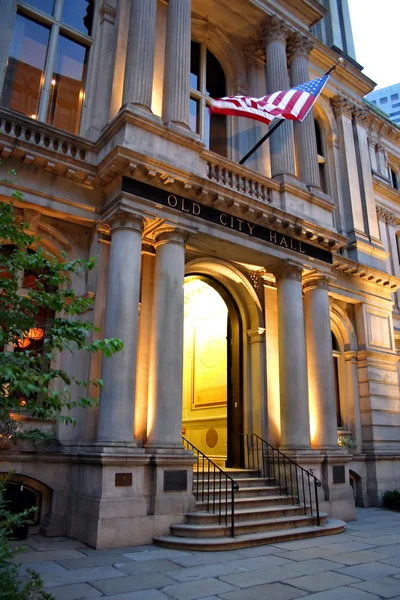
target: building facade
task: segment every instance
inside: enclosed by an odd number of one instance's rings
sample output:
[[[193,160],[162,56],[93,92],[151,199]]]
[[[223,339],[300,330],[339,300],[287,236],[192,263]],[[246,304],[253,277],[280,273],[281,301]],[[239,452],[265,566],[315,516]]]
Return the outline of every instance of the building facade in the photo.
[[[367,100],[384,112],[398,125],[400,124],[400,83],[382,88],[370,93],[366,96]]]
[[[399,287],[400,177],[400,128],[361,99],[375,86],[355,62],[345,2],[305,0],[63,0],[0,0],[0,105],[1,196],[7,199],[18,188],[26,201],[15,212],[39,234],[46,249],[72,257],[98,257],[97,269],[70,282],[77,294],[95,296],[94,308],[85,315],[99,327],[101,336],[122,338],[125,348],[110,359],[62,355],[61,365],[80,379],[101,377],[104,381],[97,410],[75,410],[76,427],[33,422],[26,414],[24,427],[56,428],[64,450],[56,454],[32,452],[17,446],[1,450],[1,472],[14,468],[16,479],[37,494],[41,532],[47,535],[68,534],[96,547],[140,544],[166,532],[195,506],[192,491],[193,455],[182,447],[182,435],[221,466],[242,467],[242,434],[255,433],[314,473],[322,481],[320,504],[333,518],[355,519],[354,505],[378,505],[385,490],[400,487],[400,405],[397,349],[400,337]],[[262,124],[241,118],[209,116],[209,98],[240,94],[261,96],[320,76],[335,64],[340,54],[347,59],[334,72],[314,109],[303,123],[285,122],[243,167],[238,161],[267,129]],[[170,490],[164,485],[171,472],[184,473],[188,486]],[[18,173],[12,184],[3,180],[11,167]]]

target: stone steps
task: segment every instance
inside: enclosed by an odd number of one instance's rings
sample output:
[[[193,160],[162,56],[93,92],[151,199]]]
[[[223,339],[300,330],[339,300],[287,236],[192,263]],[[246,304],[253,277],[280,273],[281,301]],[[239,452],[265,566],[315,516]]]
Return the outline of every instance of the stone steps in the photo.
[[[229,485],[227,511],[225,505],[226,493],[224,484],[213,489],[214,479],[206,473],[194,471],[194,491],[199,492],[205,486],[204,496],[197,503],[195,512],[187,513],[185,523],[171,526],[171,535],[155,537],[154,542],[159,545],[179,549],[206,551],[228,550],[317,536],[341,533],[344,528],[344,522],[327,518],[327,514],[321,512],[320,517],[321,526],[317,526],[316,514],[311,515],[308,507],[295,504],[292,497],[284,494],[273,478],[264,478],[256,471],[230,469],[226,471],[239,486],[239,490],[235,494],[235,536],[231,538],[231,491]],[[219,514],[219,501],[221,497],[221,518]],[[210,483],[211,490],[206,486]]]

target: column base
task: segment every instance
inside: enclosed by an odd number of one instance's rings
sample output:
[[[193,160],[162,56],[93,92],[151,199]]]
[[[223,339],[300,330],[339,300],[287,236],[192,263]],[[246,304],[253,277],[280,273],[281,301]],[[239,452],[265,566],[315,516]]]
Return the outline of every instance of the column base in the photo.
[[[128,103],[121,107],[120,112],[127,112],[131,114],[154,122],[159,125],[163,124],[161,118],[153,113],[150,108],[144,105],[132,103]]]
[[[137,442],[123,442],[113,441],[102,440],[94,442],[82,450],[85,452],[105,453],[120,454],[145,454],[145,449],[137,446]]]

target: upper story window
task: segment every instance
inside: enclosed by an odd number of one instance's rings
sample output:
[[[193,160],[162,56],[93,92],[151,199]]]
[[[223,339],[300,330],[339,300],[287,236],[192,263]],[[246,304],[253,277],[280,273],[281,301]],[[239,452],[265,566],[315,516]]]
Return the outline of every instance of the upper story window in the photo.
[[[322,133],[321,128],[316,118],[314,121],[315,127],[317,147],[318,161],[320,180],[320,184],[321,188],[325,193],[327,192],[326,177],[326,165],[325,150],[322,137]]]
[[[393,94],[390,97],[391,101],[397,101],[399,98],[399,94],[397,93]]]
[[[226,142],[227,134],[226,117],[222,115],[210,114],[208,108],[210,98],[218,98],[226,95],[225,74],[219,62],[203,43],[192,42],[191,47],[190,100],[190,126],[192,130],[198,133],[208,149],[223,156],[227,155],[227,146]]]
[[[94,0],[29,0],[19,4],[12,37],[3,88],[0,103],[5,106],[32,118],[40,120],[72,133],[78,133],[83,102],[88,52],[92,42],[91,38],[94,6]]]
[[[383,97],[379,99],[380,104],[386,104],[388,101],[387,97]]]
[[[390,169],[390,176],[392,187],[397,190],[399,189],[398,184],[397,175],[395,171],[391,168]]]

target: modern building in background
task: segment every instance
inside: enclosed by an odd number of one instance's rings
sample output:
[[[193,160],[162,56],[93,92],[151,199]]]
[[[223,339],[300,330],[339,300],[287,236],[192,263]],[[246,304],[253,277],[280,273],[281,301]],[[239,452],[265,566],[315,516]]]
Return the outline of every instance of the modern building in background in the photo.
[[[355,60],[347,1],[263,0],[0,0],[0,195],[7,201],[15,188],[23,192],[24,203],[16,206],[16,219],[28,223],[51,252],[81,258],[98,257],[97,269],[70,282],[76,293],[96,298],[88,314],[104,336],[122,338],[125,349],[108,360],[62,353],[60,365],[80,379],[104,379],[97,410],[73,410],[76,426],[35,421],[26,413],[22,426],[56,429],[63,452],[36,452],[19,445],[0,446],[0,472],[15,471],[14,484],[32,495],[38,508],[35,526],[46,535],[68,534],[96,547],[137,545],[163,535],[160,543],[197,548],[232,547],[246,531],[253,543],[262,543],[265,532],[280,526],[280,539],[290,539],[297,524],[304,524],[303,535],[315,535],[315,515],[299,513],[299,491],[282,507],[281,493],[292,485],[290,472],[270,472],[249,492],[254,469],[248,454],[248,440],[264,440],[256,454],[267,468],[275,448],[323,482],[317,490],[324,533],[335,532],[355,516],[355,506],[379,505],[384,491],[400,487],[400,396],[399,391],[400,287],[400,129],[392,119],[363,99],[375,86]],[[267,130],[259,123],[242,118],[209,115],[209,98],[240,94],[259,97],[321,76],[338,62],[344,56],[304,123],[285,122],[244,166],[238,161]],[[239,534],[232,539],[225,523],[204,526],[196,511],[193,484],[201,482],[190,446],[234,477],[242,478],[237,515]],[[222,501],[222,490],[214,480],[212,506]],[[261,525],[248,521],[254,505]],[[5,181],[11,167],[18,173],[14,182]],[[265,518],[272,505],[275,522]]]
[[[388,114],[391,120],[400,126],[400,83],[379,89],[370,93],[366,97],[366,99],[378,108]]]

